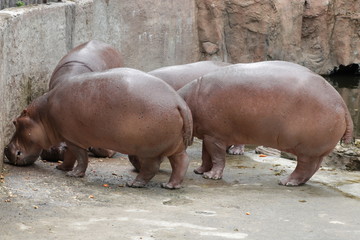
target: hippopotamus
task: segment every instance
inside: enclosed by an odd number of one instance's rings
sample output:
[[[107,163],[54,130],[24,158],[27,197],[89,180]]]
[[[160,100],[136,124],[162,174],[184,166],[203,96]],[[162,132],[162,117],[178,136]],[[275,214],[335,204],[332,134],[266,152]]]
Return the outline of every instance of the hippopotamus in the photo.
[[[201,76],[212,71],[215,71],[225,66],[229,66],[230,64],[225,62],[217,61],[202,61],[186,64],[169,66],[156,69],[149,72],[148,73],[152,75],[161,79],[171,86],[173,89],[177,90],[181,88],[191,81],[196,79]],[[227,151],[231,154],[243,154],[244,150],[243,144],[238,146],[230,146]],[[136,156],[128,156],[130,161],[134,167],[136,171],[139,171],[140,167]]]
[[[225,66],[232,65],[229,63],[218,61],[200,61],[198,62],[180,65],[168,66],[153,70],[148,73],[161,79],[166,82],[176,90],[178,90],[184,86],[188,83],[208,73],[219,69]],[[244,145],[232,145],[227,148],[227,154],[238,155],[242,155],[244,152]]]
[[[133,187],[144,187],[158,171],[162,157],[168,157],[172,167],[172,172],[169,182],[162,186],[166,188],[180,188],[189,163],[189,159],[185,150],[192,143],[192,116],[190,110],[184,100],[170,86],[160,79],[146,73],[131,68],[118,68],[100,72],[93,72],[77,75],[63,81],[50,91],[32,102],[14,122],[16,130],[10,142],[5,149],[5,154],[9,160],[15,164],[34,162],[38,157],[41,150],[65,142],[68,149],[77,159],[77,166],[66,175],[77,177],[84,177],[88,162],[87,150],[90,146],[109,149],[125,154],[137,156],[140,160],[141,169],[135,180],[127,184]],[[147,90],[146,95],[143,89]]]
[[[73,49],[61,59],[55,68],[49,82],[49,90],[54,88],[63,81],[73,76],[88,72],[98,72],[114,68],[124,67],[123,58],[119,51],[110,45],[101,41],[96,40],[92,40],[78,46]],[[45,159],[51,161],[65,160],[65,158],[72,157],[67,155],[67,148],[65,144],[60,145],[62,146],[52,146],[49,150],[44,150],[41,154],[42,159]],[[90,148],[89,151],[93,153],[97,157],[111,157],[117,152],[107,149]]]
[[[181,88],[178,92],[185,100],[192,112],[194,129],[194,136],[203,139],[202,152],[202,165],[193,171],[199,174],[203,174],[204,178],[217,179],[222,178],[225,161],[225,148],[230,144],[250,144],[267,146],[295,154],[297,158],[297,165],[294,171],[288,176],[280,180],[279,184],[291,186],[298,186],[306,183],[320,167],[323,157],[330,153],[337,143],[341,140],[348,142],[352,140],[353,123],[347,107],[339,93],[324,79],[303,66],[285,61],[266,61],[253,63],[232,65],[207,74],[193,81]]]

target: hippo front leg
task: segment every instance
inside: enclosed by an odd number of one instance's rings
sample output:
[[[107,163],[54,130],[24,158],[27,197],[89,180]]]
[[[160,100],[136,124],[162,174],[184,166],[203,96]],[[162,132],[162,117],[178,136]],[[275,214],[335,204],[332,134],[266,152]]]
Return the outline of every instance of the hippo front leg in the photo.
[[[68,150],[72,152],[72,153],[75,157],[77,161],[77,164],[75,168],[71,171],[66,174],[67,176],[76,177],[84,177],[88,164],[88,155],[86,150],[74,145],[70,143],[67,143],[68,147]]]
[[[64,150],[64,156],[63,163],[56,166],[57,169],[64,171],[69,171],[73,170],[73,168],[75,164],[76,160],[76,156],[67,148],[65,149]]]
[[[203,173],[204,178],[217,180],[222,178],[223,172],[225,165],[225,163],[226,145],[217,139],[213,137],[209,136],[205,136],[203,142],[203,150],[205,150],[209,155],[211,159],[211,163],[212,165],[211,170]]]
[[[297,164],[297,165],[295,169],[289,176],[282,179],[279,182],[280,185],[291,186],[299,186],[305,184],[315,173],[319,168],[321,164],[323,158],[321,157],[299,157],[298,155]]]
[[[189,165],[189,159],[187,154],[185,150],[183,152],[168,157],[172,168],[172,173],[168,183],[163,183],[162,186],[163,187],[167,189],[177,189],[181,188],[181,183],[182,183],[187,170]]]

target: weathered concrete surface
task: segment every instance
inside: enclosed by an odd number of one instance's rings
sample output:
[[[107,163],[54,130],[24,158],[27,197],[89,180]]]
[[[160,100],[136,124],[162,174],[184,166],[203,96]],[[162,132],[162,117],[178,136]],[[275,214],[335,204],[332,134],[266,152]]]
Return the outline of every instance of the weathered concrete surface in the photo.
[[[199,11],[198,15],[199,39],[204,59],[223,59],[232,63],[241,62],[249,62],[276,59],[291,61],[301,64],[320,74],[327,74],[340,65],[348,65],[354,63],[360,64],[360,2],[356,0],[250,0],[246,1],[232,0],[225,1],[219,0],[196,0]]]
[[[145,1],[141,0],[129,1],[124,0],[118,1],[113,0],[103,1],[77,0],[74,15],[75,23],[72,30],[73,45],[75,46],[81,43],[86,39],[91,39],[95,38],[108,43],[119,49],[123,55],[127,66],[147,71],[166,65],[172,65],[197,61],[199,58],[199,54],[196,19],[196,8],[194,0],[160,1]]]
[[[123,0],[96,1],[92,0],[77,0],[41,5],[7,9],[0,11],[0,96],[1,100],[0,109],[0,149],[7,143],[14,129],[11,125],[11,120],[18,115],[29,102],[46,91],[51,74],[59,60],[72,48],[91,39],[97,39],[111,44],[122,52],[126,66],[146,71],[166,65],[179,64],[197,61],[199,59],[198,40],[195,18],[196,9],[194,0],[161,1]],[[0,150],[0,172],[2,167],[3,151]]]
[[[65,29],[66,23],[66,6],[75,5],[72,3],[60,6],[56,4],[50,5],[40,5],[32,7],[18,8],[0,11],[0,82],[1,86],[0,93],[1,98],[0,121],[0,148],[2,149],[14,130],[11,126],[11,121],[31,100],[45,92],[49,86],[47,86],[51,73],[59,60],[67,51],[66,44],[68,36]],[[1,149],[0,154],[1,159],[3,159],[3,152]]]
[[[132,189],[124,186],[126,181],[136,176],[125,156],[120,155],[114,159],[92,159],[85,178],[77,179],[66,177],[63,172],[54,169],[54,164],[39,161],[32,167],[15,167],[6,165],[6,171],[0,199],[0,231],[2,240],[15,239],[152,239],[277,239],[281,240],[300,239],[336,240],[340,239],[355,240],[360,239],[360,207],[360,173],[323,168],[303,187],[285,187],[277,184],[278,179],[284,175],[290,173],[295,165],[294,161],[271,157],[262,158],[248,151],[244,156],[228,156],[223,180],[216,181],[206,180],[191,171],[200,164],[201,143],[197,141],[188,150],[192,161],[183,188],[177,191],[171,191],[160,188],[160,183],[168,179],[170,172],[168,160],[162,164],[160,173],[152,180],[148,188],[142,189]]]

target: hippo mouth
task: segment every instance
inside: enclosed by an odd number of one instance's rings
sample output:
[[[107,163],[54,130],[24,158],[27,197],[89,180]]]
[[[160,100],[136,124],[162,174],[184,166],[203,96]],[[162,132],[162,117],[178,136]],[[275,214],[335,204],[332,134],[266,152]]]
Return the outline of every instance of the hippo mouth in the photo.
[[[9,149],[10,148],[5,148],[4,153],[5,154],[4,163],[10,164],[16,166],[28,166],[32,164],[37,160],[39,156],[37,155],[29,155],[25,157],[23,157],[21,152],[19,151],[18,151],[14,154],[13,155]]]

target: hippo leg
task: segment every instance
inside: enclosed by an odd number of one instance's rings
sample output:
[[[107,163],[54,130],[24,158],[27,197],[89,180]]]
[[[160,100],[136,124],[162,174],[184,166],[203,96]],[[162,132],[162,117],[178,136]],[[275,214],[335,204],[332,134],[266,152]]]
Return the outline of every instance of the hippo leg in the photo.
[[[204,142],[202,145],[202,161],[201,166],[193,170],[197,174],[202,174],[211,170],[212,166],[212,164],[211,157],[209,153],[206,149]]]
[[[155,175],[159,170],[161,161],[161,158],[156,157],[158,158],[143,158],[139,159],[140,164],[141,166],[139,174],[137,176],[133,182],[131,182],[127,183],[127,186],[132,187],[138,187],[136,188],[144,187]]]
[[[189,159],[187,154],[185,150],[182,152],[168,157],[172,168],[172,173],[168,183],[163,183],[162,186],[163,187],[167,189],[177,189],[181,188],[181,184],[183,180],[189,165]]]
[[[134,167],[136,172],[140,172],[140,163],[138,157],[134,155],[128,155],[128,156],[130,162]]]
[[[233,155],[243,155],[244,153],[244,145],[233,145],[227,148],[227,153]]]
[[[289,176],[282,179],[279,182],[280,185],[291,186],[299,186],[305,184],[315,173],[319,168],[321,164],[323,158],[321,157],[299,157],[298,155],[297,165],[295,169]]]
[[[211,158],[212,167],[210,171],[204,172],[203,175],[204,178],[217,180],[222,178],[223,171],[225,166],[225,162],[226,146],[224,143],[214,138],[209,136],[205,136],[203,141],[203,145],[205,145],[205,150],[207,151]]]
[[[72,152],[67,149],[66,149],[64,153],[64,158],[63,163],[56,166],[57,169],[64,171],[71,171],[73,168],[76,161],[76,157],[75,156]]]
[[[68,149],[73,153],[77,160],[77,164],[75,168],[71,171],[66,174],[67,176],[74,177],[84,177],[88,164],[88,155],[86,150],[76,146],[72,144],[67,143],[68,145]]]
[[[90,147],[89,150],[94,156],[95,157],[104,158],[108,157],[109,158],[113,157],[116,153],[117,152],[108,149],[98,148]]]

